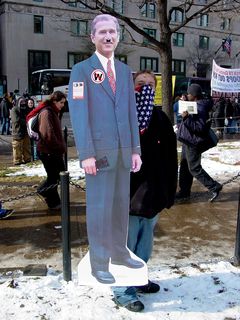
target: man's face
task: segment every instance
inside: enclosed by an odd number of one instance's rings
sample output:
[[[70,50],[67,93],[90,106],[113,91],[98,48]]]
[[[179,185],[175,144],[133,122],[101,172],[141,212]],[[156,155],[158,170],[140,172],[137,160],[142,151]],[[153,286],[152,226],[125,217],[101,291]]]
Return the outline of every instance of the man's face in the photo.
[[[151,74],[145,73],[138,75],[135,80],[134,82],[135,86],[136,87],[146,85],[150,85],[155,92],[155,82],[154,78]]]
[[[95,34],[93,35],[92,33],[91,38],[92,42],[94,43],[97,51],[101,54],[107,58],[111,57],[119,41],[119,36],[117,32],[116,26],[113,20],[109,20],[105,21],[100,21],[96,23]]]
[[[188,97],[188,101],[194,101],[197,99],[195,97],[190,94],[188,94],[187,97]]]

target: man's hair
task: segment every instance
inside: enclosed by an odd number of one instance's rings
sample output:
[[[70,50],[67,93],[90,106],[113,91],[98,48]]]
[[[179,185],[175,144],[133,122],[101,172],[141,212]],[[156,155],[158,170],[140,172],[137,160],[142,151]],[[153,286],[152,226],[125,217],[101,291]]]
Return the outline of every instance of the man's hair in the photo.
[[[119,35],[120,31],[120,27],[118,21],[114,16],[107,14],[99,14],[101,15],[97,15],[93,20],[91,24],[91,34],[94,35],[96,31],[96,24],[100,21],[108,21],[112,20],[115,23],[117,32]]]
[[[153,71],[149,70],[145,69],[147,70],[141,70],[136,72],[133,76],[134,82],[135,80],[139,75],[144,74],[148,74],[152,76],[154,80],[155,84],[156,87],[157,85],[157,80],[156,76]]]

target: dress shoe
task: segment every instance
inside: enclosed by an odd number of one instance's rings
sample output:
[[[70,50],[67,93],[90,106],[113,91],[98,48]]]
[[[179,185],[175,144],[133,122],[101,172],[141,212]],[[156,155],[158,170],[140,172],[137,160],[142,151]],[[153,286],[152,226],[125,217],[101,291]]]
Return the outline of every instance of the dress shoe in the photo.
[[[219,194],[222,189],[222,185],[219,185],[217,189],[211,192],[211,196],[210,197],[209,202],[213,202],[215,199],[216,201],[216,199],[219,195]]]
[[[14,212],[14,210],[12,209],[0,209],[0,219],[5,219],[11,216]]]
[[[120,302],[115,298],[111,299],[116,303],[117,306],[124,307],[130,311],[135,312],[141,312],[144,308],[144,304],[139,300],[134,301],[127,304],[124,304]]]
[[[130,258],[120,259],[122,260],[111,259],[111,263],[117,265],[121,265],[131,268],[142,268],[144,265],[141,261],[135,260],[129,257]]]
[[[115,279],[112,274],[108,271],[92,271],[92,275],[98,280],[98,282],[105,284],[111,284],[115,282]]]
[[[144,308],[144,304],[140,301],[137,301],[130,303],[124,307],[130,311],[135,312],[141,312]]]
[[[180,191],[176,194],[175,199],[178,200],[188,200],[190,197],[190,193],[188,192],[184,192]]]
[[[148,284],[141,286],[137,286],[136,288],[138,293],[155,293],[159,291],[160,290],[160,286],[158,284],[154,283],[149,280],[148,279]]]

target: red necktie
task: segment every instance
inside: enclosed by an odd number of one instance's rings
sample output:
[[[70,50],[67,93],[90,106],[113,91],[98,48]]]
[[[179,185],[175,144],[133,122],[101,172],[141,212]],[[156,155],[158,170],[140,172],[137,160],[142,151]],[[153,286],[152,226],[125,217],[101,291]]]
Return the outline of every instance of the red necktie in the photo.
[[[107,74],[109,81],[111,87],[114,94],[115,94],[116,90],[116,84],[113,71],[111,67],[111,60],[108,60],[107,65]]]

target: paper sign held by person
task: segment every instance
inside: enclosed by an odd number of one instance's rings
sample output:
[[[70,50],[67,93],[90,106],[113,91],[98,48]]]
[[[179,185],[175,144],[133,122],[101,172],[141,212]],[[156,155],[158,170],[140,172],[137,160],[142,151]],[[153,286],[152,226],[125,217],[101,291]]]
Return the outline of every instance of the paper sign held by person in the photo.
[[[179,112],[180,114],[184,112],[185,111],[186,111],[190,114],[196,114],[198,113],[197,108],[197,102],[195,101],[181,101],[180,99],[179,104]]]

